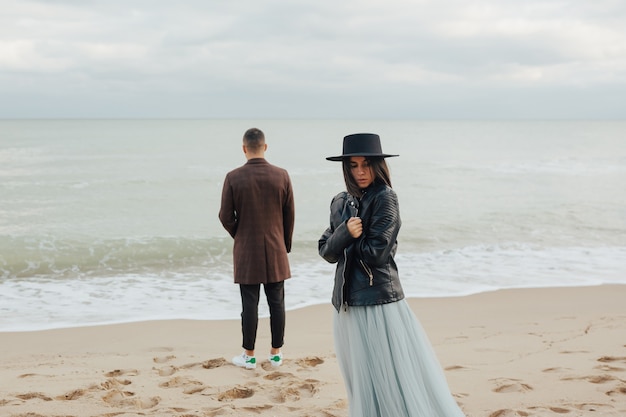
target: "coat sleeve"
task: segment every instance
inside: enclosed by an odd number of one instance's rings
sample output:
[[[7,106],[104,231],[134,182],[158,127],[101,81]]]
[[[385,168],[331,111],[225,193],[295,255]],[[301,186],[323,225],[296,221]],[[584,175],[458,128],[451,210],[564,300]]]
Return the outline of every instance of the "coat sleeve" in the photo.
[[[228,175],[227,175],[224,181],[221,199],[221,205],[219,213],[219,218],[223,226],[230,235],[234,238],[237,230],[238,222],[237,213],[234,206],[234,199],[233,192]]]
[[[283,221],[284,239],[287,253],[290,253],[292,245],[292,239],[295,221],[295,207],[293,191],[292,184],[287,173],[287,184],[286,189],[285,200],[283,206]]]
[[[334,197],[331,203],[330,210],[330,225],[321,236],[318,242],[318,251],[321,257],[330,263],[337,263],[343,253],[344,249],[351,245],[356,239],[351,236],[347,228],[346,223],[347,219],[343,220],[344,214],[344,207],[346,199],[343,193]],[[348,213],[348,217],[351,215]]]
[[[375,266],[382,265],[386,263],[395,245],[401,224],[399,212],[399,206],[397,196],[393,190],[387,188],[387,191],[376,196],[376,200],[373,203],[373,214],[370,220],[367,230],[364,230],[356,245],[356,250],[359,257],[368,264]]]

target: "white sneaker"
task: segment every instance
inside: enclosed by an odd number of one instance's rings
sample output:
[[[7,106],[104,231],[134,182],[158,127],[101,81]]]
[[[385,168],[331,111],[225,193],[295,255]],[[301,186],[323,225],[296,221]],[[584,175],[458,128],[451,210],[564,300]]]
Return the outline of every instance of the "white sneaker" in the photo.
[[[270,354],[269,359],[270,362],[273,367],[278,367],[282,365],[283,361],[283,357],[282,352],[277,353],[279,354]]]
[[[255,369],[256,367],[256,358],[253,356],[249,356],[244,352],[242,352],[242,354],[234,357],[232,360],[232,363],[237,366],[246,368],[247,369]]]

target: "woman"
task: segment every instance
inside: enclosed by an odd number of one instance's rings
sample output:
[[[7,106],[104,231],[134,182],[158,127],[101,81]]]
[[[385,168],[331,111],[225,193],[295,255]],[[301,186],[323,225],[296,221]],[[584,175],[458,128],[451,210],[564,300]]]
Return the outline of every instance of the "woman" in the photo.
[[[385,159],[396,155],[383,154],[379,136],[374,134],[352,134],[344,138],[342,155],[326,158],[332,161],[341,161],[347,190],[334,197],[330,207],[330,225],[319,240],[319,253],[328,262],[337,263],[332,301],[337,312],[334,316],[334,333],[336,354],[346,387],[351,417],[399,417],[403,416],[446,417],[459,417],[463,415],[450,392],[444,375],[425,333],[405,300],[394,259],[401,222],[397,197],[391,186],[390,175]]]

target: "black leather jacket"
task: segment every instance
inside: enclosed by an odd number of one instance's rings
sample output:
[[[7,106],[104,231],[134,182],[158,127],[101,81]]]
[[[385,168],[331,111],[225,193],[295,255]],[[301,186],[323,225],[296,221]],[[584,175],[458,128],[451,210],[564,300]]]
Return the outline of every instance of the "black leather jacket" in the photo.
[[[341,307],[373,305],[395,302],[405,297],[400,283],[396,264],[394,260],[397,246],[397,237],[401,224],[397,196],[391,188],[383,184],[374,184],[366,189],[360,201],[347,193],[343,192],[334,197],[330,206],[330,226],[323,234],[318,243],[319,254],[330,263],[337,263],[332,300],[334,307],[339,311]],[[363,234],[358,238],[353,238],[348,231],[346,221],[351,217],[357,216],[363,220]]]

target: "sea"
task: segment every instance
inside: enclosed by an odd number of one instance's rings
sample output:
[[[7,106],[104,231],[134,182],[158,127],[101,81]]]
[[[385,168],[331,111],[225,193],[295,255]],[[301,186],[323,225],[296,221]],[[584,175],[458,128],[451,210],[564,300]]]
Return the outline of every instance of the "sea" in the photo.
[[[254,120],[222,120],[0,120],[0,332],[26,331],[166,319],[214,320],[240,318],[240,296],[232,276],[232,240],[218,220],[222,182],[227,172],[245,163],[241,136],[250,126],[262,129],[266,135],[268,161],[289,170],[295,193],[296,217],[293,248],[290,256],[292,278],[285,282],[287,311],[330,302],[334,267],[319,256],[316,243],[328,224],[330,200],[345,188],[340,164],[324,158],[340,154],[345,134],[368,132],[380,134],[385,152],[401,156],[388,159],[393,185],[399,197],[402,222],[396,259],[405,293],[410,297],[457,297],[501,289],[626,284],[626,121]],[[263,298],[260,305],[261,316],[269,315]]]

